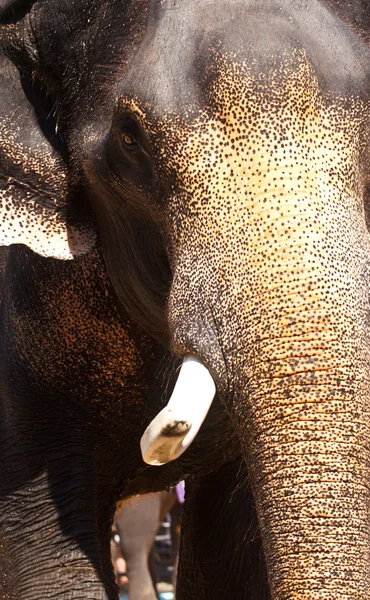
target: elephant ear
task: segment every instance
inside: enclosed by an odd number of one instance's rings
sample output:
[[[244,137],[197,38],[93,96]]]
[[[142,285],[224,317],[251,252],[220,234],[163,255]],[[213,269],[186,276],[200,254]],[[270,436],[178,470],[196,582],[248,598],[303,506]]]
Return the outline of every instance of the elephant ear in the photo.
[[[68,197],[67,168],[52,138],[46,131],[45,124],[30,99],[30,92],[34,86],[30,83],[24,83],[17,69],[9,59],[3,56],[0,59],[0,245],[24,244],[40,255],[62,259],[70,259],[87,252],[94,246],[95,236],[92,228],[86,225],[82,225],[73,213]]]

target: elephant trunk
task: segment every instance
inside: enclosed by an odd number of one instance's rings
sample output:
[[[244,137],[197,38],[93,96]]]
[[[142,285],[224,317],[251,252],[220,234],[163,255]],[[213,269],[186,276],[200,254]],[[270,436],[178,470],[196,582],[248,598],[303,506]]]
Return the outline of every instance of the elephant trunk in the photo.
[[[365,256],[368,251],[364,226],[352,211],[348,211],[348,226],[342,222],[331,230],[321,223],[321,232],[312,223],[310,231],[291,236],[290,246],[270,243],[270,256],[265,258],[263,271],[259,269],[258,285],[250,284],[253,295],[235,311],[245,326],[239,336],[239,346],[226,352],[230,369],[232,363],[234,396],[229,408],[242,437],[261,528],[273,598],[279,600],[298,599],[311,600],[368,598],[370,594],[369,442],[370,438],[369,415],[370,397],[367,269]],[[351,228],[354,224],[359,235],[356,240]]]
[[[244,394],[237,392],[231,410],[244,439],[244,448],[258,512],[268,566],[272,597],[280,600],[294,598],[318,600],[338,598],[368,598],[370,593],[369,518],[369,466],[368,377],[362,369],[351,364],[350,356],[358,356],[360,350],[343,341],[337,353],[330,342],[322,343],[312,330],[299,333],[299,338],[314,338],[298,342],[296,337],[285,334],[284,339],[268,344],[265,352],[261,351],[254,367],[246,369]],[[325,360],[316,358],[319,353],[325,356]]]
[[[260,523],[272,594],[275,600],[364,599],[370,597],[370,575],[369,536],[370,528],[369,457],[369,336],[367,319],[368,295],[365,283],[367,278],[367,246],[365,226],[359,217],[356,226],[365,236],[354,239],[351,229],[356,218],[354,210],[341,229],[327,215],[325,225],[313,210],[309,220],[319,225],[315,229],[306,227],[305,218],[291,228],[295,216],[284,215],[283,223],[267,221],[270,232],[274,230],[274,240],[263,231],[263,220],[249,233],[255,240],[234,252],[235,242],[227,253],[227,238],[220,235],[208,252],[209,262],[200,258],[198,276],[191,280],[189,264],[177,272],[170,298],[170,313],[177,352],[197,354],[209,367],[241,438]],[[197,323],[188,317],[187,307],[178,300],[186,287],[199,302]],[[187,259],[184,253],[181,265],[186,265]]]
[[[186,167],[181,175],[181,184],[171,198],[168,214],[173,280],[168,303],[169,323],[175,351],[180,355],[194,354],[208,366],[220,395],[239,434],[258,513],[273,600],[369,599],[370,595],[370,494],[369,477],[370,405],[369,234],[365,216],[368,152],[363,130],[368,130],[367,114],[360,99],[341,103],[318,94],[317,81],[303,57],[300,64],[280,75],[276,94],[268,82],[261,88],[247,75],[238,77],[237,71],[229,72],[216,91],[226,107],[221,114],[195,125],[178,148]]]
[[[359,327],[359,307],[338,299],[344,297],[332,282],[332,289],[327,285],[293,295],[288,308],[275,309],[274,317],[252,317],[249,322],[248,341],[241,340],[240,347],[228,347],[227,370],[233,373],[233,393],[223,396],[242,440],[261,528],[273,598],[277,600],[299,599],[310,600],[368,598],[370,594],[369,517],[370,496],[369,491],[369,391],[368,355],[364,348],[365,341]],[[340,319],[336,307],[346,315],[345,323]]]

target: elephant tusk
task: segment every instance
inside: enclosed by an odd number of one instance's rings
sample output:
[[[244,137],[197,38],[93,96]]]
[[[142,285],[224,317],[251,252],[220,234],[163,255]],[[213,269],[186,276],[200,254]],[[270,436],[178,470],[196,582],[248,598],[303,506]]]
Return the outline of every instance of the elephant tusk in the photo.
[[[147,464],[160,466],[178,458],[191,444],[198,432],[209,410],[215,395],[216,387],[212,377],[208,370],[200,360],[194,356],[190,355],[184,358],[180,373],[171,397],[166,407],[154,418],[145,431],[141,439],[141,450],[143,459]]]

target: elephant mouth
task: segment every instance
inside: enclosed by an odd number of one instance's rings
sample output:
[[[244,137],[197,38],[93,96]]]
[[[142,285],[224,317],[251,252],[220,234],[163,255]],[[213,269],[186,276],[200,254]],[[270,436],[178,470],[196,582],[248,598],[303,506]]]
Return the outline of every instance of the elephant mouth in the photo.
[[[147,464],[160,466],[176,459],[184,453],[193,441],[206,417],[215,396],[216,388],[214,381],[207,367],[194,355],[187,355],[184,359],[173,393],[166,407],[154,418],[145,431],[141,439],[141,450],[143,459]]]

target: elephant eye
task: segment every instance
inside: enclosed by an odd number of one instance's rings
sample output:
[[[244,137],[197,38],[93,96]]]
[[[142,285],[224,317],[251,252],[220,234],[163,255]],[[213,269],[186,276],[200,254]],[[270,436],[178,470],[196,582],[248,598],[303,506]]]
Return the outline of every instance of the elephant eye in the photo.
[[[132,148],[138,145],[134,138],[129,134],[128,133],[124,133],[122,137],[124,143],[127,147],[131,147]]]

